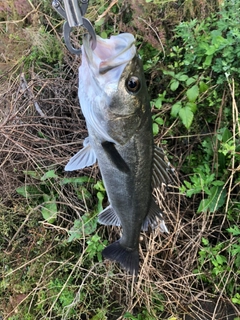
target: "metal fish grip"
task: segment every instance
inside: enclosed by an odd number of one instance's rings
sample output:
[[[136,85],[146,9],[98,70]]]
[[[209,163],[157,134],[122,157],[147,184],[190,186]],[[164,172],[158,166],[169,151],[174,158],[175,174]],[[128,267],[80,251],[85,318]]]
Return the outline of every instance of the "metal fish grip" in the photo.
[[[65,43],[69,51],[74,54],[79,55],[81,54],[81,49],[77,49],[72,45],[70,37],[71,32],[74,27],[83,26],[90,33],[91,39],[92,49],[94,50],[96,46],[96,36],[95,31],[92,25],[88,19],[83,17],[87,10],[89,1],[85,0],[77,1],[79,0],[63,0],[64,4],[64,8],[59,0],[53,0],[52,5],[55,10],[62,16],[62,18],[66,20],[63,26],[63,32]]]

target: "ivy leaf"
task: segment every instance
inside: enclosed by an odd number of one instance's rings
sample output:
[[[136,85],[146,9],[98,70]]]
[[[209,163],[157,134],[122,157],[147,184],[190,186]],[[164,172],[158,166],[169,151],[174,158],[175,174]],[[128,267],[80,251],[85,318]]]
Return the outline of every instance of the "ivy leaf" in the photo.
[[[189,101],[194,102],[195,102],[197,98],[199,95],[199,89],[197,85],[194,85],[194,86],[187,90],[186,94],[188,98]]]
[[[189,129],[192,123],[193,119],[193,113],[189,107],[185,106],[186,107],[181,108],[179,112],[179,116],[183,123],[186,128]]]

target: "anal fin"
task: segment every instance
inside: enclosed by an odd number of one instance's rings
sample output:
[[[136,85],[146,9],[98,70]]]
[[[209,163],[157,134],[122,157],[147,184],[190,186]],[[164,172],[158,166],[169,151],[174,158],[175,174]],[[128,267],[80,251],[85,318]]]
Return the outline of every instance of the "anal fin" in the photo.
[[[153,229],[157,228],[159,226],[161,232],[164,232],[169,233],[169,232],[165,223],[162,211],[161,210],[157,205],[153,199],[152,200],[151,205],[149,211],[149,212],[142,225],[142,229],[143,231],[147,231],[150,226]]]

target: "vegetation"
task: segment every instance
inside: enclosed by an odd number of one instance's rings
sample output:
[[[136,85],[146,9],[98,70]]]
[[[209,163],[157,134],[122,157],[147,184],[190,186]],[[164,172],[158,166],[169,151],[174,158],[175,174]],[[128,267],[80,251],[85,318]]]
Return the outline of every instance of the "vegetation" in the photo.
[[[0,2],[0,140],[1,146],[0,161],[0,256],[1,266],[0,289],[0,318],[12,320],[53,319],[89,319],[93,320],[136,319],[223,319],[228,315],[230,319],[240,319],[240,173],[240,126],[239,122],[240,70],[240,40],[239,21],[240,3],[234,0],[216,1],[127,1],[106,2],[92,1],[87,13],[90,20],[95,24],[96,32],[103,37],[122,31],[133,33],[143,60],[151,101],[155,142],[162,145],[178,175],[178,185],[170,186],[165,194],[156,189],[153,194],[165,213],[170,234],[165,236],[158,231],[141,234],[141,271],[136,283],[115,264],[102,260],[101,250],[119,237],[119,228],[97,225],[97,215],[107,204],[107,197],[97,166],[73,173],[66,173],[63,169],[70,156],[80,149],[87,132],[77,97],[77,70],[82,58],[72,56],[65,47],[61,38],[62,20],[51,7],[49,1],[8,0]],[[72,41],[77,45],[81,36],[81,30],[75,30]]]

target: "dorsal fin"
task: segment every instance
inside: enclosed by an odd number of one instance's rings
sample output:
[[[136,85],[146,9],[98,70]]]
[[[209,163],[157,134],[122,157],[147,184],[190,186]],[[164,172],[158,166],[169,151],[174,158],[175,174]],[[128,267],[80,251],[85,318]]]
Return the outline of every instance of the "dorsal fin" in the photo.
[[[172,182],[172,178],[171,177],[174,170],[171,166],[169,162],[167,162],[165,155],[162,149],[156,146],[154,146],[153,166],[152,181],[152,188],[157,188],[162,186],[163,185],[167,185]]]

